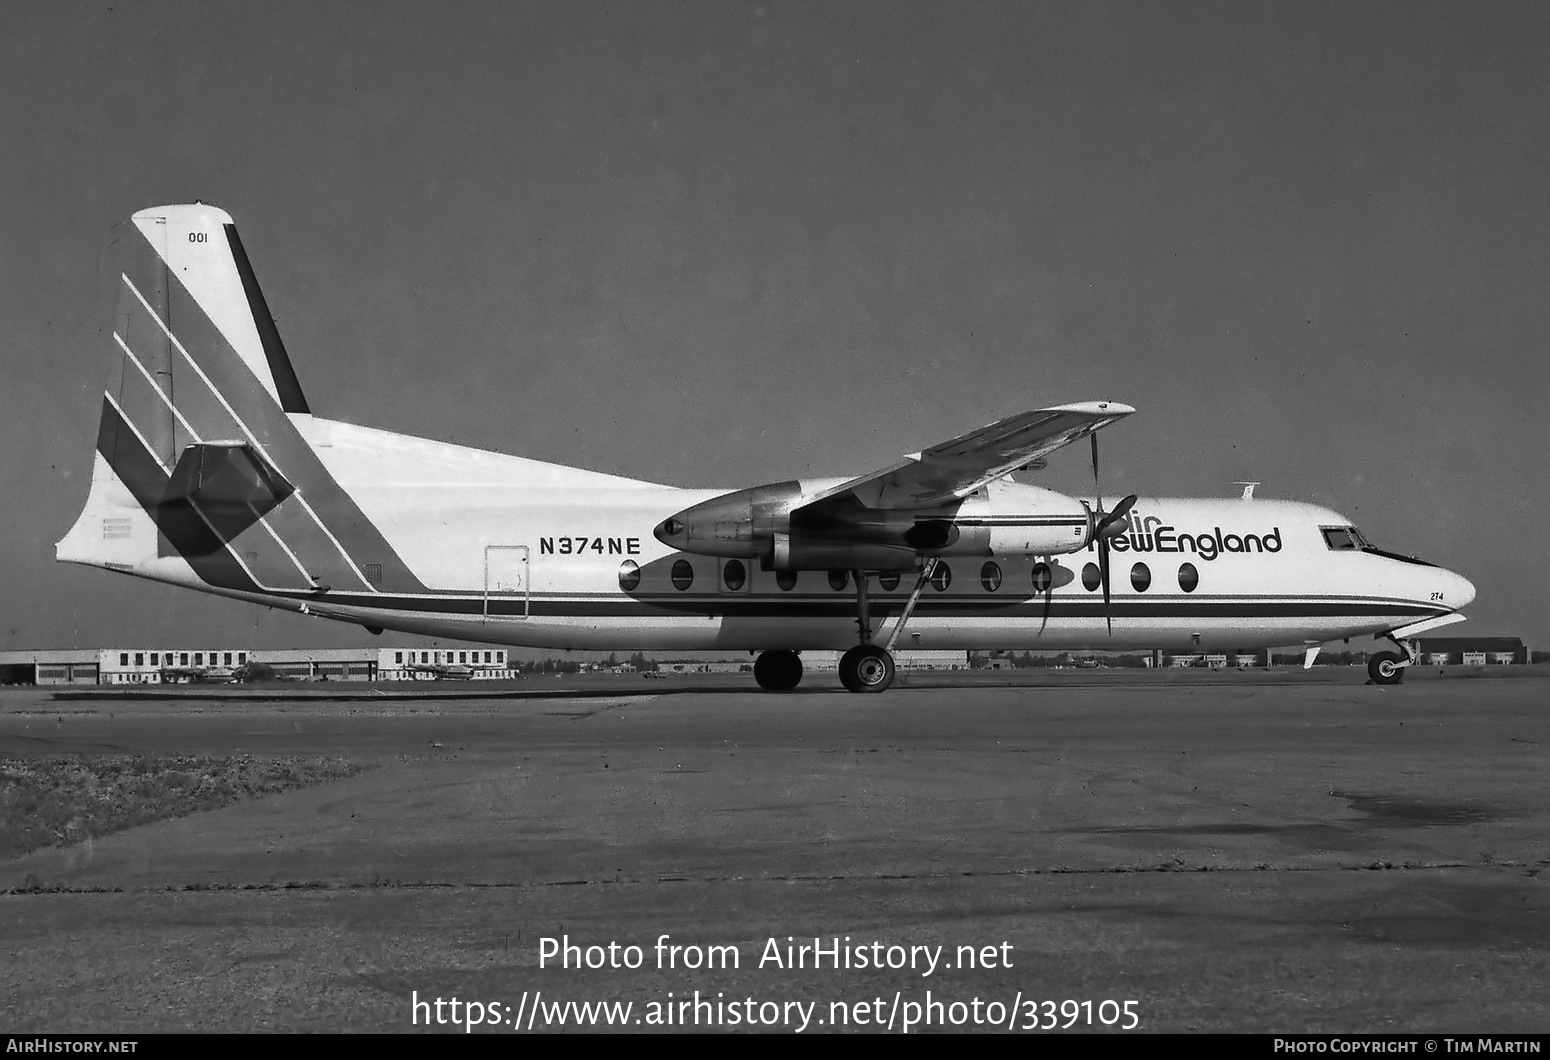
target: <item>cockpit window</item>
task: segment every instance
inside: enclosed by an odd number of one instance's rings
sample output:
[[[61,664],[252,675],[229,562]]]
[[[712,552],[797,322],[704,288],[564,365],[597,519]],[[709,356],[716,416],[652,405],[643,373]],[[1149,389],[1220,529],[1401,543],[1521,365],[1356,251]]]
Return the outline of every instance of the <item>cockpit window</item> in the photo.
[[[1359,551],[1369,554],[1416,565],[1431,567],[1435,565],[1423,560],[1378,548],[1372,544],[1353,526],[1326,526],[1320,528],[1328,549],[1336,551]]]
[[[1367,549],[1371,547],[1356,528],[1351,526],[1343,527],[1325,527],[1321,528],[1327,547],[1332,550],[1339,551],[1354,551]]]

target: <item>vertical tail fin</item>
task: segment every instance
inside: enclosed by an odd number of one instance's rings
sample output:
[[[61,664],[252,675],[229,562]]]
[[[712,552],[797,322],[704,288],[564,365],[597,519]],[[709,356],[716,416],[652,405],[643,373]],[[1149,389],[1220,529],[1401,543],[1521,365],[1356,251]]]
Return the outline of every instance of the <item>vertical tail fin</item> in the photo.
[[[57,546],[58,559],[126,570],[156,578],[251,593],[308,593],[333,589],[377,593],[385,570],[396,582],[414,582],[378,532],[322,464],[291,418],[311,413],[230,215],[217,208],[197,202],[137,212],[118,246],[117,292],[112,338],[118,366],[103,400],[91,497],[78,523]]]
[[[189,320],[187,310],[195,308],[210,321],[260,386],[289,414],[311,412],[234,224],[227,212],[204,204],[157,207],[136,213],[131,220],[146,246],[126,246],[118,319],[127,323],[140,321],[154,346],[163,336],[137,310],[141,301],[149,301],[176,332]],[[178,307],[180,293],[195,305]]]

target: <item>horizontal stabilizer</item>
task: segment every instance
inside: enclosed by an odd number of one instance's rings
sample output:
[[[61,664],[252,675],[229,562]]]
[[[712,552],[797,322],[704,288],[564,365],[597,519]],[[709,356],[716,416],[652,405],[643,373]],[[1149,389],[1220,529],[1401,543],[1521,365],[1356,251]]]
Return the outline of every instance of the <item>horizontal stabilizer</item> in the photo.
[[[203,506],[210,505],[254,506],[261,512],[270,510],[294,492],[294,486],[247,442],[217,442],[190,445],[185,449],[173,471],[167,489],[167,499],[182,498]]]
[[[186,522],[196,517],[209,526],[224,543],[232,540],[295,492],[295,487],[250,444],[241,442],[211,442],[190,445],[183,451],[169,479],[161,506],[161,523],[165,524],[183,511]]]

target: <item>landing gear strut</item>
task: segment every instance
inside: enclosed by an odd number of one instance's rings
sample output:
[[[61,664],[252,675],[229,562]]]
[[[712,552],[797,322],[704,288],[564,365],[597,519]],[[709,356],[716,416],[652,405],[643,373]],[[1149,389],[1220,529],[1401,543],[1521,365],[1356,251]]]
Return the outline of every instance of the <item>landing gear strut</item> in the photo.
[[[1369,675],[1375,685],[1388,685],[1401,683],[1407,668],[1419,662],[1419,654],[1413,642],[1407,642],[1391,634],[1387,639],[1401,650],[1397,652],[1379,652],[1370,657],[1368,665]]]
[[[882,692],[891,686],[896,675],[896,666],[891,652],[892,638],[888,648],[873,644],[869,608],[867,571],[853,570],[857,594],[857,622],[860,644],[844,653],[839,661],[839,676],[844,687],[851,692]]]
[[[788,691],[795,688],[800,682],[803,675],[803,667],[798,653],[790,650],[771,650],[760,653],[754,664],[755,679],[761,688],[772,691]]]

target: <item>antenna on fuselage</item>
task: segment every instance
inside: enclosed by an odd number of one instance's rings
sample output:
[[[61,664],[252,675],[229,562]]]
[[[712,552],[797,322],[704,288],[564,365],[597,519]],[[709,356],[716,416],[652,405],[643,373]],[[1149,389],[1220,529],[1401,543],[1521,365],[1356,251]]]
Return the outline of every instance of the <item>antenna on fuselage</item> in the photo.
[[[1240,499],[1245,501],[1252,500],[1255,487],[1261,483],[1255,481],[1242,481],[1233,483],[1244,487],[1243,492]]]

